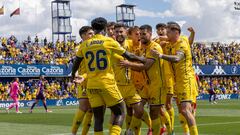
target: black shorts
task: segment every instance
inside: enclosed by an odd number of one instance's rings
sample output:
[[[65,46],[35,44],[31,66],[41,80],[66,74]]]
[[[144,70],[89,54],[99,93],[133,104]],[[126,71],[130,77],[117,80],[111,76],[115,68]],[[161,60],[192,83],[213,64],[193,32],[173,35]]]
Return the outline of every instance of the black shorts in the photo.
[[[39,93],[36,97],[37,100],[44,100],[45,98],[45,97],[43,93]]]

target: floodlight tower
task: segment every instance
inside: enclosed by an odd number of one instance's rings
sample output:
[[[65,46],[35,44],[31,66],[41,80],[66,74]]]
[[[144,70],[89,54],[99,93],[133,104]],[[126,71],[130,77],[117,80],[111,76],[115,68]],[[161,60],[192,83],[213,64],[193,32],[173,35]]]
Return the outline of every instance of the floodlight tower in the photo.
[[[135,16],[134,9],[135,5],[123,4],[116,6],[116,22],[118,23],[122,23],[128,26],[134,26]]]
[[[70,37],[71,40],[72,29],[71,22],[71,20],[70,22],[71,17],[70,0],[55,0],[51,2],[52,21],[52,40],[54,43],[54,41],[56,35],[58,40],[63,39],[64,43],[66,40],[66,36]]]

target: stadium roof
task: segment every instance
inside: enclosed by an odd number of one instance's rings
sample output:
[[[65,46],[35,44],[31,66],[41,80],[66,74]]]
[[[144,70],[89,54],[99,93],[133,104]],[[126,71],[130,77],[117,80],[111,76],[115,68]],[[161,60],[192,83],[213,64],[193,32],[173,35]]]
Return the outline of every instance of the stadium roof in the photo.
[[[121,5],[116,6],[118,7],[135,7],[137,5],[125,4],[121,4]]]

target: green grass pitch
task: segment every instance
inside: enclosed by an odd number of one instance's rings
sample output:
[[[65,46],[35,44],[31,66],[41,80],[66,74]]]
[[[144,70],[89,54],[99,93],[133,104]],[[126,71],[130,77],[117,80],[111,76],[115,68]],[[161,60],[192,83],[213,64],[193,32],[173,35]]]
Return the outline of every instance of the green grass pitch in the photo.
[[[3,108],[0,109],[0,135],[70,135],[72,121],[74,114],[78,107],[76,106],[71,106],[67,107],[49,107],[54,112],[50,113],[45,113],[43,106],[40,108],[38,107],[34,109],[32,114],[28,113],[29,108],[19,108],[24,114],[16,114],[15,109],[11,109],[10,114],[7,114]],[[223,100],[218,102],[218,104],[211,105],[206,101],[198,101],[197,116],[197,122],[200,135],[240,135],[240,100]],[[176,135],[182,135],[182,130],[179,122],[177,114],[175,118],[175,131]],[[109,109],[105,114],[104,128],[107,135],[107,127],[110,114]],[[143,123],[142,130],[142,134],[145,135],[147,131],[146,125]],[[92,127],[89,134],[93,134],[93,130]],[[177,109],[175,109],[175,115],[176,113]],[[79,130],[79,135],[80,133],[81,127]]]

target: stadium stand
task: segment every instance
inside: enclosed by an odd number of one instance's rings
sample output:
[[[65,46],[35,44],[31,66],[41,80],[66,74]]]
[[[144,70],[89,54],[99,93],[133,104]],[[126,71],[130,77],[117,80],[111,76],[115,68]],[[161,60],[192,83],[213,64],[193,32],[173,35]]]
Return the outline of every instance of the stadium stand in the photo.
[[[39,40],[36,36],[35,41],[36,42],[31,42],[30,38],[29,37],[26,41],[19,43],[18,43],[17,39],[13,36],[9,37],[11,38],[2,37],[1,39],[0,48],[0,64],[57,64],[55,65],[67,64],[72,61],[73,55],[74,55],[73,51],[77,44],[73,42],[68,41],[67,43],[57,41],[55,44],[51,43],[52,42],[47,43],[46,39],[44,39],[44,44],[38,44]]]
[[[229,44],[222,44],[218,42],[219,43],[213,43],[209,46],[203,43],[196,43],[194,44],[192,49],[193,57],[193,64],[206,65],[240,65],[240,45],[239,43],[235,43],[233,42]]]
[[[69,79],[63,78],[61,80],[57,80],[55,79],[49,80],[47,84],[46,85],[46,98],[49,99],[60,99],[71,98],[76,97],[76,93],[75,88],[76,90],[75,84],[70,82]],[[37,80],[35,79],[30,79],[26,81],[21,81],[19,85],[20,85],[20,90],[26,95],[24,96],[19,95],[19,99],[22,100],[31,100],[35,98],[36,98],[37,86]],[[9,96],[8,96],[11,84],[11,82],[5,82],[7,83],[0,82],[0,99],[1,101],[8,100]]]
[[[26,40],[20,43],[15,36],[10,36],[9,38],[5,37],[0,37],[0,64],[37,64],[56,65],[60,65],[69,64],[73,62],[74,54],[74,49],[79,43],[69,41],[65,43],[58,40],[54,43],[48,42],[46,38],[40,39],[36,36],[32,42],[30,35]],[[218,42],[216,43],[212,43],[208,45],[204,43],[194,43],[192,48],[193,58],[193,63],[196,65],[240,65],[240,44],[233,42],[229,44],[223,44]],[[200,74],[199,91],[200,94],[208,94],[209,89],[215,89],[218,94],[238,94],[240,87],[240,77],[232,76],[201,76]],[[46,95],[47,99],[60,99],[76,97],[75,85],[70,82],[68,78],[61,78],[60,81],[55,78],[51,78],[48,82],[47,87],[46,86],[47,91]],[[33,100],[36,96],[36,80],[29,78],[29,80],[22,80],[20,86],[22,91],[27,96],[20,96],[20,100]],[[8,100],[8,94],[10,86],[10,81],[0,81],[0,101]]]

